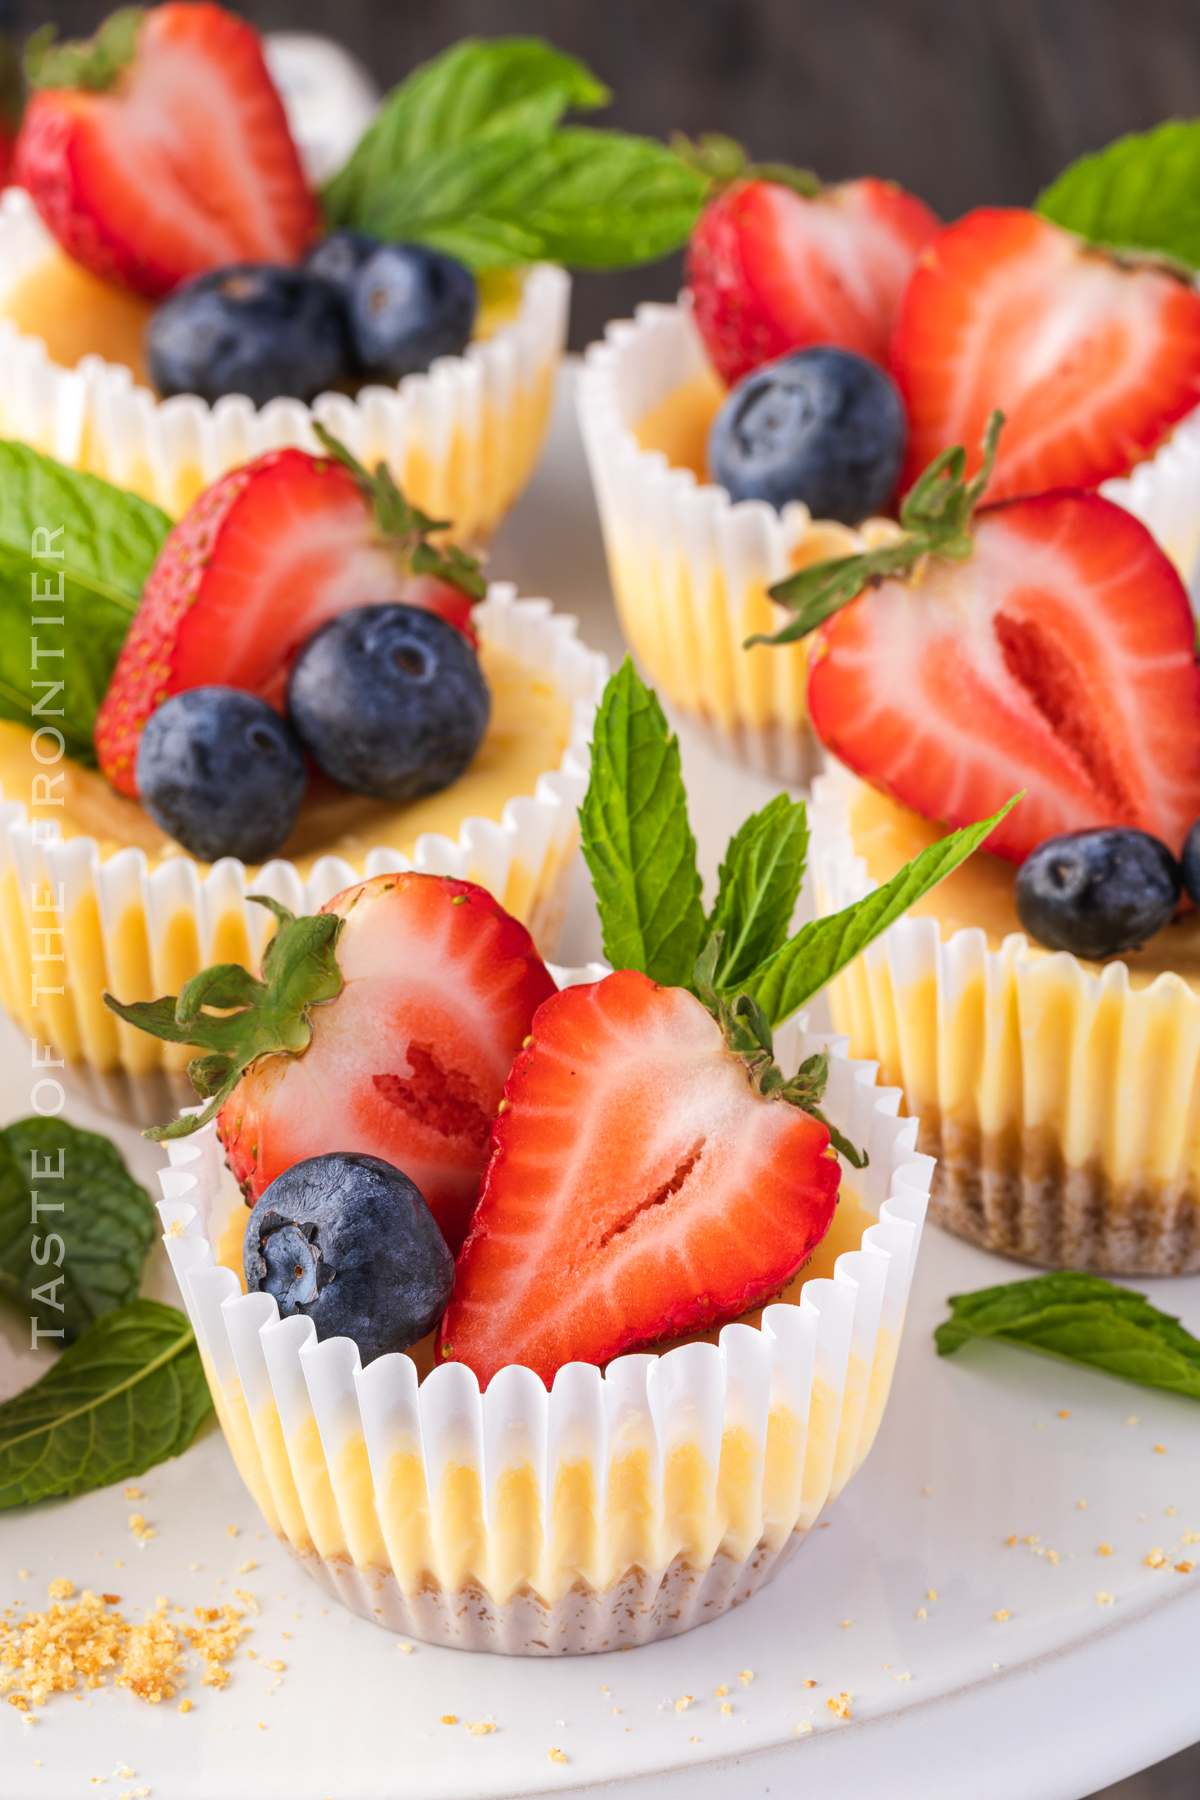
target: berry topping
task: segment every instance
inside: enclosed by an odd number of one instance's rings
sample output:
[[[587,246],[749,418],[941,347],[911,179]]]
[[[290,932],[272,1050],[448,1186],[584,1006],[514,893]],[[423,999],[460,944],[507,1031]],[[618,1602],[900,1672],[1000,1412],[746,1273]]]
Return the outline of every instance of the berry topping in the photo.
[[[1200,298],[1189,283],[1158,265],[1120,261],[1031,212],[984,207],[945,228],[923,251],[899,309],[890,363],[909,410],[910,434],[905,485],[947,446],[966,445],[968,473],[980,467],[979,445],[991,409],[1001,408],[1008,420],[986,497],[991,500],[1063,486],[1089,487],[1124,473],[1153,450],[1174,425],[1200,401]]]
[[[157,309],[146,331],[146,359],[150,375],[161,396],[192,393],[211,403],[229,393],[247,396],[257,408],[282,395],[308,401],[335,384],[345,363],[345,333],[340,299],[328,284],[302,271],[247,263],[219,270],[192,280]]]
[[[335,1152],[304,1159],[277,1176],[255,1204],[245,1231],[244,1267],[247,1290],[270,1292],[284,1318],[299,1313],[312,1318],[319,1340],[342,1335],[355,1341],[364,1364],[383,1354],[404,1351],[427,1334],[442,1314],[454,1279],[454,1260],[419,1189],[403,1172],[373,1155]]]
[[[308,272],[333,286],[345,304],[348,300],[359,270],[380,246],[380,240],[363,232],[345,229],[331,232],[311,250],[305,260],[304,267]]]
[[[106,1000],[118,1016],[166,1040],[194,1045],[204,1052],[188,1071],[209,1107],[150,1134],[160,1138],[185,1135],[215,1113],[231,1170],[252,1199],[296,1162],[340,1149],[383,1158],[416,1182],[452,1251],[460,1246],[473,1210],[505,1079],[539,1005],[555,988],[526,930],[478,885],[443,877],[404,873],[376,876],[336,896],[318,916],[295,919],[274,901],[262,899],[281,921],[264,957],[261,983],[237,965],[220,965],[193,978],[176,998],[125,1006]]]
[[[295,449],[271,452],[228,474],[202,494],[165,540],[147,582],[96,719],[95,744],[101,767],[117,790],[136,797],[135,766],[138,737],[150,713],[172,694],[201,685],[242,687],[283,711],[288,670],[299,648],[324,622],[351,608],[391,598],[447,615],[455,625],[468,625],[470,601],[485,591],[476,563],[452,546],[437,551],[427,542],[430,531],[445,528],[408,505],[382,467],[372,476],[318,427],[330,455],[321,459]]]
[[[855,525],[883,508],[892,497],[903,456],[906,428],[904,410],[893,382],[878,366],[848,351],[822,345],[794,353],[747,376],[731,392],[714,419],[707,442],[710,471],[735,500],[762,499],[779,509],[791,501],[803,501],[814,517]]]
[[[760,1093],[705,1005],[681,988],[662,988],[637,971],[623,971],[591,986],[568,989],[542,1005],[532,1024],[533,1041],[517,1058],[504,1090],[506,1105],[494,1129],[495,1147],[439,1338],[440,1356],[466,1362],[484,1385],[505,1363],[519,1361],[549,1381],[566,1361],[600,1362],[682,1332],[726,1321],[778,1291],[796,1271],[831,1223],[840,1178],[825,1126],[780,1093]]]
[[[291,833],[306,786],[305,758],[291,728],[272,708],[252,694],[230,687],[207,686],[190,689],[167,700],[149,719],[138,746],[137,777],[141,801],[154,821],[194,856],[208,863],[229,855],[254,864],[275,855]]]
[[[478,750],[489,722],[490,696],[475,653],[461,633],[433,613],[402,604],[357,607],[328,622],[313,635],[294,661],[286,693],[289,717],[301,742],[322,771],[348,789],[383,801],[404,802],[443,789],[464,773]]]
[[[1180,858],[1181,875],[1184,887],[1189,897],[1195,905],[1200,906],[1200,819],[1196,820],[1189,831],[1183,845]]]
[[[426,371],[436,357],[460,355],[469,342],[477,308],[477,288],[471,272],[455,259],[420,244],[390,243],[380,245],[358,268],[347,298],[347,318],[351,358],[358,373],[368,380],[395,384],[408,374]]]
[[[702,150],[699,164],[723,180],[738,176],[709,202],[691,236],[685,265],[697,324],[714,365],[729,385],[751,370],[792,350],[818,343],[833,344],[884,364],[895,311],[919,250],[939,229],[939,220],[923,203],[894,184],[869,177],[826,188],[803,171],[739,169],[740,153],[735,145],[719,166]],[[713,140],[705,149],[729,150],[729,140]]]
[[[971,519],[971,508],[986,482],[1000,417],[996,417],[981,471],[966,485],[960,448],[938,457],[903,503],[904,537],[870,552],[799,572],[770,591],[798,615],[773,641],[785,641],[821,626],[811,651],[808,699],[814,730],[831,752],[861,776],[928,819],[958,826],[986,816],[1018,788],[1025,796],[988,840],[988,849],[1019,863],[1048,837],[1099,826],[1137,826],[1177,852],[1200,809],[1200,680],[1191,607],[1177,572],[1143,525],[1125,510],[1091,493],[1059,491],[987,508]]]
[[[46,225],[69,255],[96,274],[157,299],[191,276],[238,262],[295,263],[313,237],[318,215],[255,31],[209,0],[170,0],[147,11],[132,6],[113,13],[90,42],[55,45],[39,35],[27,52],[27,71],[33,90],[17,142],[15,180],[29,191]]]
[[[1022,924],[1032,937],[1051,950],[1068,951],[1086,959],[1101,960],[1138,947],[1167,924],[1179,903],[1182,887],[1179,865],[1164,844],[1141,830],[1125,828],[1101,828],[1057,835],[1040,844],[1019,868],[1015,885],[1016,908]]]

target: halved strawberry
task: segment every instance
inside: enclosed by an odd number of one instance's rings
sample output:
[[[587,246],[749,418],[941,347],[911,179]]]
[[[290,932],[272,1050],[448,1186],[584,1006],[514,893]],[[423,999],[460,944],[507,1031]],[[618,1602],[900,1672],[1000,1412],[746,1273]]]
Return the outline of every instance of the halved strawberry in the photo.
[[[697,998],[628,969],[589,986],[568,989],[542,1004],[504,1088],[504,1107],[493,1129],[493,1153],[439,1336],[439,1357],[465,1362],[485,1384],[501,1366],[517,1361],[549,1381],[567,1361],[600,1362],[675,1334],[729,1320],[780,1289],[802,1264],[831,1223],[840,1177],[825,1125],[777,1093],[765,1098],[752,1084],[745,1061],[728,1048],[719,1023]]]
[[[920,248],[939,230],[939,220],[923,203],[894,184],[869,177],[822,189],[813,179],[811,194],[775,180],[756,178],[735,182],[707,205],[691,237],[685,263],[695,319],[715,367],[730,385],[754,368],[789,351],[816,343],[836,345],[884,363],[896,307]]]
[[[148,11],[130,7],[112,16],[89,43],[36,48],[28,63],[34,89],[17,140],[14,174],[65,251],[95,273],[154,299],[163,296],[188,277],[227,264],[246,261],[292,263],[299,259],[317,231],[318,217],[256,31],[209,0],[168,0]]]
[[[232,1171],[252,1201],[284,1170],[303,1159],[336,1150],[372,1154],[402,1169],[419,1187],[453,1252],[463,1241],[488,1155],[490,1131],[509,1069],[539,1007],[555,987],[525,928],[505,912],[484,888],[451,878],[409,873],[374,877],[336,896],[316,917],[294,920],[284,910],[264,962],[264,986],[233,965],[206,971],[172,1000],[112,1007],[122,1018],[160,1036],[211,1051],[199,1089],[221,1100],[217,1124]],[[194,1123],[188,1119],[153,1135],[178,1135]],[[219,1018],[201,1008],[244,1008]]]
[[[470,606],[484,586],[473,561],[452,550],[446,563],[423,540],[433,522],[408,507],[384,473],[370,477],[338,448],[334,457],[318,458],[294,449],[270,452],[224,477],[203,493],[166,539],[151,572],[97,716],[94,737],[101,768],[120,792],[136,797],[135,769],[138,739],[148,717],[170,694],[212,683],[247,689],[282,711],[288,671],[300,647],[324,621],[352,607],[397,599],[433,610],[470,635]],[[457,588],[432,574],[414,574],[413,565],[440,566],[461,584]]]
[[[1093,487],[1147,457],[1176,423],[1200,402],[1200,298],[1189,283],[1158,265],[1121,262],[1032,212],[982,207],[946,228],[922,251],[898,312],[889,365],[909,410],[910,432],[903,486],[909,484],[938,452],[957,443],[968,447],[968,472],[979,468],[979,445],[991,409],[1001,408],[1007,422],[986,498],[998,499],[1060,486]]]
[[[861,776],[927,818],[955,826],[986,818],[1015,790],[1026,796],[987,840],[988,849],[1019,863],[1042,841],[1059,833],[1106,825],[1135,825],[1164,841],[1176,855],[1200,811],[1200,673],[1195,654],[1195,622],[1179,575],[1143,525],[1128,512],[1094,494],[1061,490],[984,509],[973,523],[974,549],[963,561],[932,554],[908,579],[885,578],[868,587],[824,624],[811,651],[808,699],[813,726],[826,748]]]

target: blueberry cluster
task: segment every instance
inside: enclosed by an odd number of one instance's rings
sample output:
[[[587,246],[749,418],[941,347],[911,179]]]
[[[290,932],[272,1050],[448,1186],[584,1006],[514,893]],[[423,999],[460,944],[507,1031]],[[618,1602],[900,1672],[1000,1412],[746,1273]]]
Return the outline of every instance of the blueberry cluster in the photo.
[[[1108,827],[1061,834],[1042,842],[1023,863],[1015,880],[1018,918],[1031,937],[1050,950],[1067,951],[1088,960],[1101,960],[1135,949],[1166,926],[1175,912],[1184,891],[1200,906],[1200,820],[1190,830],[1179,862],[1164,843],[1139,829]]]
[[[228,394],[245,395],[257,408],[280,396],[307,402],[336,385],[396,384],[407,375],[427,370],[436,357],[460,355],[471,338],[477,306],[477,288],[470,270],[452,258],[419,244],[387,243],[355,231],[339,231],[322,240],[299,268],[245,263],[213,270],[183,285],[155,311],[146,333],[146,357],[149,374],[162,397],[192,393],[211,403]]]
[[[354,608],[324,623],[299,651],[289,677],[286,719],[256,695],[223,685],[190,689],[170,697],[150,716],[140,738],[136,773],[140,797],[149,815],[190,853],[209,863],[227,855],[255,864],[276,853],[291,834],[307,784],[306,755],[318,769],[351,792],[385,802],[402,803],[443,789],[465,772],[480,746],[490,715],[490,697],[475,651],[464,635],[433,612],[397,602]]]

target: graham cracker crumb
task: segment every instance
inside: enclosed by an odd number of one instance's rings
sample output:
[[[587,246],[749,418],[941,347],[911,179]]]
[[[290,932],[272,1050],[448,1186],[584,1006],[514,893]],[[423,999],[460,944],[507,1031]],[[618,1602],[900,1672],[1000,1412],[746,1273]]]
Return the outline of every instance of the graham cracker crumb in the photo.
[[[689,1694],[681,1697],[675,1704],[675,1711],[682,1712],[688,1709],[693,1701],[693,1696]]]
[[[938,1597],[936,1589],[930,1588],[927,1592],[927,1599],[931,1602],[936,1602]]]
[[[994,1610],[993,1617],[994,1621],[1002,1622],[1007,1621],[1011,1615],[1008,1609]]]
[[[249,1559],[238,1567],[237,1574],[243,1575],[253,1571],[257,1568],[257,1563],[255,1559]]]
[[[1161,1548],[1155,1546],[1144,1559],[1145,1566],[1154,1569],[1163,1567],[1167,1561],[1167,1557]]]
[[[927,1610],[924,1606],[916,1610],[915,1616],[917,1620],[925,1620],[928,1616]]]
[[[48,1594],[51,1599],[57,1601],[65,1600],[73,1597],[75,1592],[74,1585],[70,1579],[64,1578],[57,1578],[48,1585]]]
[[[1192,1561],[1184,1560],[1174,1565],[1175,1571],[1180,1573],[1187,1574],[1193,1571],[1194,1565]]]
[[[143,1492],[137,1485],[129,1485],[124,1488],[124,1499],[131,1501],[141,1500],[145,1497]]]
[[[1009,1535],[1005,1540],[1006,1545],[1009,1547],[1013,1547],[1017,1544],[1018,1540],[1017,1534],[1014,1533]]]
[[[193,1703],[191,1699],[186,1698],[180,1702],[178,1709],[179,1713],[189,1713],[193,1708]]]
[[[805,1688],[815,1688],[818,1684],[815,1679],[805,1678],[802,1684]]]
[[[149,1613],[143,1623],[130,1629],[121,1672],[115,1685],[129,1689],[139,1697],[153,1704],[172,1697],[184,1677],[180,1642],[174,1626],[167,1619],[163,1609]]]
[[[1153,1451],[1157,1454],[1167,1454],[1167,1451],[1164,1445],[1156,1443],[1153,1447]]]
[[[239,1527],[234,1524],[227,1525],[227,1535],[232,1538],[236,1538],[239,1534]]]
[[[467,1724],[467,1730],[472,1735],[486,1735],[492,1733],[496,1728],[495,1723],[487,1720]]]
[[[198,1651],[206,1666],[202,1678],[202,1685],[221,1689],[228,1684],[230,1673],[223,1665],[235,1652],[242,1639],[252,1629],[240,1623],[244,1614],[227,1604],[221,1607],[194,1608],[194,1615],[200,1622],[199,1627],[186,1626],[182,1627],[183,1637]]]
[[[727,1716],[732,1714],[733,1708],[731,1702],[727,1700],[722,1702],[720,1709],[720,1713]]]
[[[1082,1499],[1077,1502],[1076,1510],[1086,1510],[1088,1503],[1085,1499]]]
[[[563,1751],[556,1747],[551,1747],[548,1755],[548,1759],[555,1762],[564,1763],[568,1760]]]
[[[1097,1605],[1109,1605],[1114,1603],[1114,1595],[1106,1591],[1101,1590],[1097,1594],[1096,1599]]]
[[[1111,1544],[1106,1541],[1101,1543],[1097,1550],[1097,1554],[1103,1556],[1112,1556],[1114,1553]]]
[[[1065,1409],[1060,1409],[1057,1415],[1059,1419],[1067,1419],[1071,1417],[1069,1410]]]
[[[911,1678],[911,1672],[901,1672],[893,1675],[893,1679],[898,1682],[908,1682]]]
[[[398,1651],[406,1655],[412,1654],[414,1647],[411,1642],[400,1641],[397,1645]],[[284,1633],[285,1636],[291,1635]]]
[[[1124,1422],[1127,1426],[1132,1426],[1136,1427],[1139,1423],[1139,1419],[1137,1415],[1129,1415]]]
[[[440,1722],[445,1725],[453,1725],[457,1723],[457,1715],[449,1714],[440,1715]]]
[[[169,1238],[174,1239],[182,1238],[185,1234],[185,1229],[182,1220],[178,1218],[171,1222],[165,1235]]]
[[[739,1680],[743,1686],[748,1686],[755,1678],[754,1671],[748,1668],[740,1672],[739,1676]]]
[[[838,1717],[847,1719],[851,1718],[850,1695],[843,1691],[836,1697],[832,1696],[827,1699],[827,1708]]]
[[[808,1722],[801,1722],[796,1725],[796,1732],[799,1734],[809,1734],[812,1730],[812,1725]]]

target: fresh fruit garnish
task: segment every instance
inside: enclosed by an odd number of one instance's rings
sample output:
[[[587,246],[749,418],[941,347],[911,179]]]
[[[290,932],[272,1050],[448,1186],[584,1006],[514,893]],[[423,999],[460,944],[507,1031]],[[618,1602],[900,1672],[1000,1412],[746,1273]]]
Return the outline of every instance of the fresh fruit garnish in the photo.
[[[98,275],[156,299],[192,275],[239,262],[295,263],[317,230],[317,213],[256,33],[250,26],[208,0],[170,0],[147,11],[131,6],[112,14],[88,42],[53,44],[53,27],[37,34],[26,51],[26,73],[33,89],[15,148],[15,180],[30,193],[45,224],[70,256]]]
[[[1124,473],[1154,450],[1175,424],[1200,402],[1200,295],[1176,273],[1155,264],[1119,261],[1030,211],[983,207],[944,229],[922,252],[898,311],[890,364],[908,408],[910,429],[905,485],[949,445],[968,445],[967,472],[980,468],[979,444],[992,409],[1003,410],[1007,424],[986,497],[993,500],[1066,486],[1087,488]]]
[[[296,734],[319,768],[347,789],[382,801],[405,802],[447,787],[464,773],[478,752],[490,718],[490,696],[475,653],[461,632],[431,612],[403,604],[357,607],[330,620],[312,636],[293,662],[287,690],[288,714]]]
[[[1190,828],[1184,842],[1180,856],[1180,866],[1181,878],[1186,892],[1193,903],[1200,907],[1200,818]]]
[[[136,773],[140,801],[158,825],[195,857],[207,863],[229,855],[252,865],[273,856],[290,836],[308,780],[303,752],[287,722],[267,703],[242,689],[208,686],[185,690],[168,699],[150,717],[139,740]]]
[[[808,171],[749,165],[733,141],[714,136],[693,147],[678,139],[679,147],[717,186],[692,234],[686,257],[686,274],[697,325],[715,367],[728,384],[789,351],[815,344],[831,344],[884,364],[896,309],[919,251],[938,230],[940,221],[923,203],[893,183],[867,177],[826,188]]]
[[[469,623],[470,602],[486,590],[476,562],[452,545],[438,550],[427,539],[446,526],[408,505],[381,463],[372,476],[321,427],[316,429],[330,455],[318,458],[294,449],[269,453],[228,474],[203,493],[166,539],[149,576],[96,718],[95,745],[102,769],[118,791],[136,797],[136,744],[149,715],[171,695],[200,685],[244,688],[282,711],[288,672],[299,649],[322,623],[353,607],[394,598],[441,614],[460,627]]]
[[[520,1362],[549,1382],[568,1361],[600,1362],[675,1334],[727,1321],[781,1289],[805,1260],[832,1222],[840,1177],[826,1128],[778,1089],[770,1096],[757,1089],[750,1064],[728,1046],[720,1025],[698,998],[629,970],[557,995],[541,1007],[504,1088],[505,1107],[494,1128],[494,1149],[439,1337],[439,1356],[467,1362],[484,1384],[507,1363]]]
[[[1164,844],[1140,830],[1112,827],[1069,833],[1047,839],[1033,851],[1019,869],[1015,884],[1015,905],[1022,925],[1036,941],[1050,949],[1067,951],[1086,959],[1101,960],[1138,947],[1168,924],[1179,903],[1182,887],[1179,865]]]
[[[982,817],[1018,788],[1025,796],[987,842],[989,850],[1020,863],[1046,838],[1099,826],[1136,826],[1178,852],[1200,809],[1200,679],[1191,606],[1177,572],[1143,525],[1125,510],[1093,494],[1062,490],[971,512],[987,482],[1001,422],[995,415],[979,472],[967,483],[963,449],[944,451],[928,468],[901,506],[905,537],[865,554],[814,565],[769,590],[797,616],[769,642],[784,642],[822,627],[811,651],[808,702],[814,730],[829,750],[856,773],[926,818],[957,826]]]
[[[348,300],[359,270],[380,246],[381,239],[368,234],[348,229],[333,231],[319,241],[306,257],[303,266],[307,272],[332,286],[338,293],[344,303]]]
[[[106,1003],[119,1017],[167,1041],[195,1045],[202,1053],[188,1070],[207,1107],[148,1134],[156,1138],[181,1137],[215,1115],[232,1171],[252,1200],[294,1163],[339,1149],[379,1157],[416,1182],[452,1251],[462,1243],[487,1159],[490,1130],[509,1069],[541,1003],[555,988],[526,930],[483,889],[468,882],[415,873],[376,876],[336,896],[318,916],[296,919],[274,901],[262,899],[280,922],[264,956],[262,982],[237,965],[219,965],[192,978],[175,997],[125,1006],[106,996]]]
[[[903,456],[906,430],[904,408],[893,382],[875,363],[836,347],[820,346],[790,354],[753,372],[732,390],[715,417],[707,440],[711,477],[725,487],[733,500],[762,499],[779,509],[791,502],[802,501],[814,517],[855,525],[884,508],[893,495]]]
[[[259,408],[278,396],[308,401],[334,386],[341,377],[347,358],[345,321],[340,300],[329,285],[302,270],[241,263],[191,280],[161,305],[148,324],[145,343],[147,369],[161,397],[191,393],[212,404],[226,394],[245,395]]]
[[[331,229],[348,228],[393,242],[424,243],[477,270],[549,260],[580,267],[606,268],[654,260],[681,246],[696,219],[708,183],[661,142],[613,131],[558,126],[566,111],[592,111],[612,97],[582,63],[534,37],[468,38],[418,68],[390,94],[345,166],[325,186],[321,200]]]
[[[358,268],[345,303],[350,365],[360,378],[393,385],[409,374],[425,371],[437,357],[460,355],[470,340],[478,303],[476,283],[469,269],[451,257],[421,244],[383,243]]]
[[[1052,221],[1092,241],[1122,252],[1147,252],[1176,260],[1193,270],[1200,266],[1200,216],[1193,200],[1200,184],[1200,120],[1172,120],[1143,133],[1131,133],[1070,165],[1037,199],[1037,210]]]
[[[405,1350],[425,1336],[441,1316],[454,1281],[454,1260],[420,1191],[404,1172],[369,1154],[335,1152],[298,1161],[275,1178],[256,1203],[247,1222],[244,1244],[244,1272],[248,1292],[265,1291],[276,1299],[282,1318],[298,1314],[312,1318],[319,1340],[341,1335],[357,1343],[364,1365],[380,1355]]]

